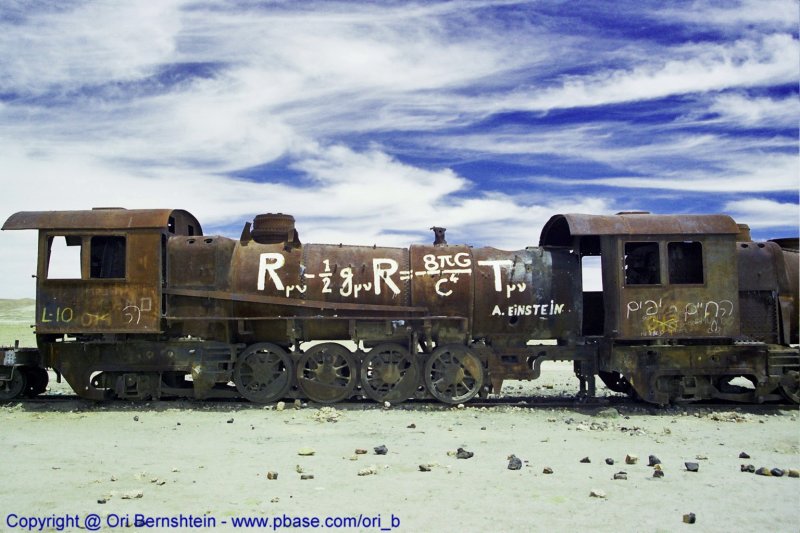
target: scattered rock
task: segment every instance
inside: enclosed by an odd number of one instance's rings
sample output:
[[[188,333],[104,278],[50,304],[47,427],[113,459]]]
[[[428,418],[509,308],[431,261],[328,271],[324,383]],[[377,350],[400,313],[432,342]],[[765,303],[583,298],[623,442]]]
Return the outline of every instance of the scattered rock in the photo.
[[[658,469],[656,469],[655,471],[654,469],[653,476],[655,478],[662,478],[664,477],[664,473],[662,470]]]
[[[462,403],[461,403],[457,405],[457,409],[464,409],[465,407],[466,406]]]
[[[136,422],[140,421],[139,420],[138,414],[137,416],[135,416],[134,415],[133,420]]]
[[[694,524],[696,521],[696,517],[695,513],[689,513],[683,515],[683,522],[689,524]]]
[[[580,463],[585,463],[583,464],[590,463],[591,463],[591,461],[589,457],[588,456],[583,458],[580,461]]]
[[[378,473],[378,469],[377,466],[373,465],[372,466],[362,469],[358,471],[358,476],[363,476],[374,475]]]
[[[467,451],[462,448],[458,448],[457,451],[456,457],[459,459],[468,459],[473,457],[475,453],[468,451]]]
[[[415,429],[416,427],[417,426],[413,423],[412,423],[407,426],[405,426],[409,429]]]
[[[312,416],[313,419],[319,422],[329,422],[336,423],[341,416],[341,412],[337,411],[334,407],[327,406],[319,409],[314,412]]]
[[[296,465],[295,471],[301,474],[305,472],[304,468],[300,465]]]
[[[97,501],[98,504],[105,504],[107,503],[107,499],[105,498],[98,498]]]
[[[742,459],[747,459],[751,458],[751,456],[745,452],[741,452],[739,455],[739,458]]]
[[[385,401],[383,405],[384,408],[386,409],[390,409],[391,407],[391,403],[389,401]]]
[[[788,472],[788,477],[793,478],[799,478],[800,476],[800,470],[794,469],[789,469]]]
[[[637,463],[638,461],[638,456],[630,454],[628,454],[625,459],[625,463],[629,465],[633,465]]]
[[[359,448],[355,450],[355,454],[360,455],[362,455],[367,454],[368,450]]]
[[[286,405],[285,402],[281,401],[277,403],[275,408],[277,412],[278,411],[284,411]]]
[[[708,460],[708,456],[700,454],[696,456],[696,460]]]
[[[110,478],[111,483],[112,482],[116,482],[118,478],[116,476],[112,475]]]
[[[419,466],[419,470],[422,472],[430,472],[432,469],[432,465],[430,464],[420,464]]]
[[[685,467],[687,471],[692,472],[698,472],[699,470],[699,464],[695,462],[685,462]]]
[[[652,467],[661,464],[660,460],[657,456],[653,455],[649,455],[649,459],[648,466]]]
[[[280,497],[275,497],[270,500],[271,503],[278,503],[280,501],[279,498]]]
[[[228,425],[229,424],[232,424],[234,422],[234,418],[231,418],[227,420]]]
[[[302,474],[300,478],[302,480],[309,480],[314,479],[314,475],[312,474]]]
[[[768,477],[772,475],[770,470],[764,467],[759,467],[755,472],[756,475],[768,476]]]
[[[543,469],[543,473],[546,474],[553,474],[554,471],[553,470],[551,467],[546,467]]]
[[[139,499],[143,497],[143,491],[141,490],[134,490],[124,493],[121,497],[121,499]]]
[[[620,414],[615,408],[605,408],[607,409],[602,409],[597,412],[594,416],[602,418],[619,418]]]
[[[315,455],[315,451],[313,448],[309,447],[304,447],[298,450],[298,455],[303,456],[311,456]]]
[[[772,468],[770,472],[772,476],[777,477],[782,477],[785,473],[783,469],[777,468]]]
[[[592,497],[604,499],[607,497],[605,492],[602,490],[598,489],[594,489],[590,491],[590,497]]]
[[[740,467],[740,471],[743,472],[754,473],[756,470],[754,466],[755,465],[750,464],[746,465],[741,463]]]
[[[609,465],[614,465],[615,462],[613,458],[606,458],[605,461],[606,464]]]
[[[302,403],[300,399],[295,399],[293,404],[295,409],[301,409],[302,407]]]
[[[374,448],[374,453],[377,455],[385,455],[388,453],[388,449],[385,445],[381,445]]]
[[[614,474],[613,479],[616,480],[627,480],[627,473],[623,471]]]
[[[508,459],[509,459],[508,468],[510,470],[520,470],[522,467],[522,461],[516,456],[512,454]]]
[[[278,476],[278,473],[273,471],[269,471],[267,474],[267,479],[270,480],[277,480]]]

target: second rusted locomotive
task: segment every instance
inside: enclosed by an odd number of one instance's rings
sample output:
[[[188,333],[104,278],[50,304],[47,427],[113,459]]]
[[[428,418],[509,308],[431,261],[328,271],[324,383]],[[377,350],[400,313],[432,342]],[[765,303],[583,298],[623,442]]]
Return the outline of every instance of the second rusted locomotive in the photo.
[[[327,404],[362,395],[380,402],[432,397],[448,404],[499,391],[504,381],[537,379],[544,361],[573,360],[581,394],[594,395],[597,375],[611,388],[658,404],[714,398],[756,402],[786,397],[798,403],[800,366],[798,343],[798,255],[795,242],[751,242],[746,229],[724,215],[671,216],[631,213],[610,216],[556,215],[543,228],[539,246],[512,251],[447,244],[439,227],[434,244],[398,248],[301,244],[292,216],[265,214],[246,224],[239,239],[204,235],[197,219],[183,210],[97,209],[88,211],[19,212],[8,219],[2,229],[39,229],[36,320],[37,350],[7,350],[0,372],[0,398],[43,392],[50,367],[84,398],[241,397],[262,404],[293,396]],[[592,260],[599,262],[603,290],[584,291],[582,274]]]

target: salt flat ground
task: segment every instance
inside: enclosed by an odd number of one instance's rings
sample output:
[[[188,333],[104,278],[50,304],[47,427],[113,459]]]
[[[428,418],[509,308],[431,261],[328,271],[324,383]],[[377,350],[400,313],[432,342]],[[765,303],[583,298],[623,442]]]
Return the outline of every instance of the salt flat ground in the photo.
[[[52,383],[44,401],[0,403],[0,432],[6,473],[0,488],[0,531],[22,531],[20,517],[52,518],[42,531],[59,531],[58,518],[77,515],[82,529],[88,516],[97,515],[99,531],[275,531],[275,518],[359,519],[361,526],[338,531],[702,531],[799,531],[800,478],[758,476],[740,471],[740,464],[786,469],[800,469],[800,431],[797,408],[693,406],[660,409],[641,404],[609,406],[615,394],[601,388],[601,405],[563,408],[507,406],[459,409],[426,403],[403,404],[386,409],[374,404],[351,403],[329,407],[311,405],[298,409],[233,402],[114,402],[101,404],[62,398],[70,390],[63,384]],[[509,382],[503,395],[573,397],[579,387],[568,363],[545,363],[541,380],[529,383]],[[205,528],[177,528],[134,524],[136,514],[155,520],[193,516],[205,520]],[[0,323],[0,345],[10,345],[19,331],[30,334],[27,325]],[[270,520],[264,528],[235,528],[233,519],[253,517]],[[647,456],[659,457],[665,477],[655,478]],[[507,469],[511,453],[524,461],[521,470]],[[475,454],[466,460],[456,457],[458,447]],[[699,472],[687,472],[684,462],[697,462]],[[697,516],[694,525],[682,522],[688,512]],[[626,454],[639,456],[636,464],[625,464]],[[375,455],[374,447],[386,445],[387,455]],[[618,472],[626,472],[627,480],[613,480]],[[67,524],[66,531],[86,531]],[[738,458],[745,451],[751,459]]]

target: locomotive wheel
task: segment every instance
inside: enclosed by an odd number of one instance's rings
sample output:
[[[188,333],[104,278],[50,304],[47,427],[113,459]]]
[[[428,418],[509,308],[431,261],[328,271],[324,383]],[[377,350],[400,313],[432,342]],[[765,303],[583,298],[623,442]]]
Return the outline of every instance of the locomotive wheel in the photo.
[[[356,362],[351,352],[343,346],[336,343],[324,343],[314,346],[301,355],[297,362],[296,375],[298,386],[307,398],[317,403],[330,404],[346,399],[351,395],[356,384],[358,375]]]
[[[10,380],[0,382],[0,401],[4,401],[13,399],[19,397],[27,387],[27,381],[25,376],[21,369],[17,368],[12,371],[12,376]]]
[[[450,404],[462,403],[468,401],[478,394],[483,385],[484,377],[483,368],[480,360],[465,345],[451,344],[436,349],[431,355],[426,363],[424,376],[427,389],[437,400]]]
[[[361,384],[365,394],[371,399],[378,402],[386,402],[399,403],[411,397],[419,386],[419,371],[414,359],[408,350],[400,344],[387,343],[376,346],[368,352],[361,365]]]
[[[269,403],[284,397],[291,385],[292,377],[292,361],[288,353],[279,346],[269,343],[259,343],[251,346],[239,355],[234,371],[234,382],[239,393],[248,400],[255,403]]]
[[[790,401],[796,404],[800,403],[800,372],[796,371],[789,371],[782,377],[781,382],[780,389],[783,395]]]
[[[33,397],[46,391],[46,388],[49,381],[49,376],[46,370],[42,368],[29,368],[25,371],[27,383],[27,389],[25,393],[28,397]]]

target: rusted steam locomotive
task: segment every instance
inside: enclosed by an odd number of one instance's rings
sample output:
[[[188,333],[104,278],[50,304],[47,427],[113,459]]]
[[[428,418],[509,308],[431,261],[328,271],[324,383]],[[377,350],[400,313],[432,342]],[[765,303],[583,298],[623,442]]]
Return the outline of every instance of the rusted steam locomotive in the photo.
[[[611,388],[656,404],[717,398],[753,403],[785,397],[796,403],[800,398],[798,338],[798,240],[751,242],[748,229],[724,215],[672,216],[630,213],[606,216],[567,214],[553,216],[542,230],[539,246],[513,251],[446,244],[442,228],[435,228],[435,243],[399,248],[301,244],[292,216],[268,213],[246,223],[239,239],[204,235],[196,218],[184,210],[95,209],[87,211],[17,212],[6,221],[3,230],[39,230],[36,313],[37,349],[6,349],[0,373],[0,399],[44,392],[50,367],[84,399],[110,399],[242,397],[260,403],[298,397],[329,404],[357,396],[395,403],[411,398],[433,398],[451,405],[499,390],[505,380],[538,379],[543,361],[572,360],[582,394],[594,395],[597,375]],[[583,291],[582,268],[594,260],[602,271],[602,291]]]

